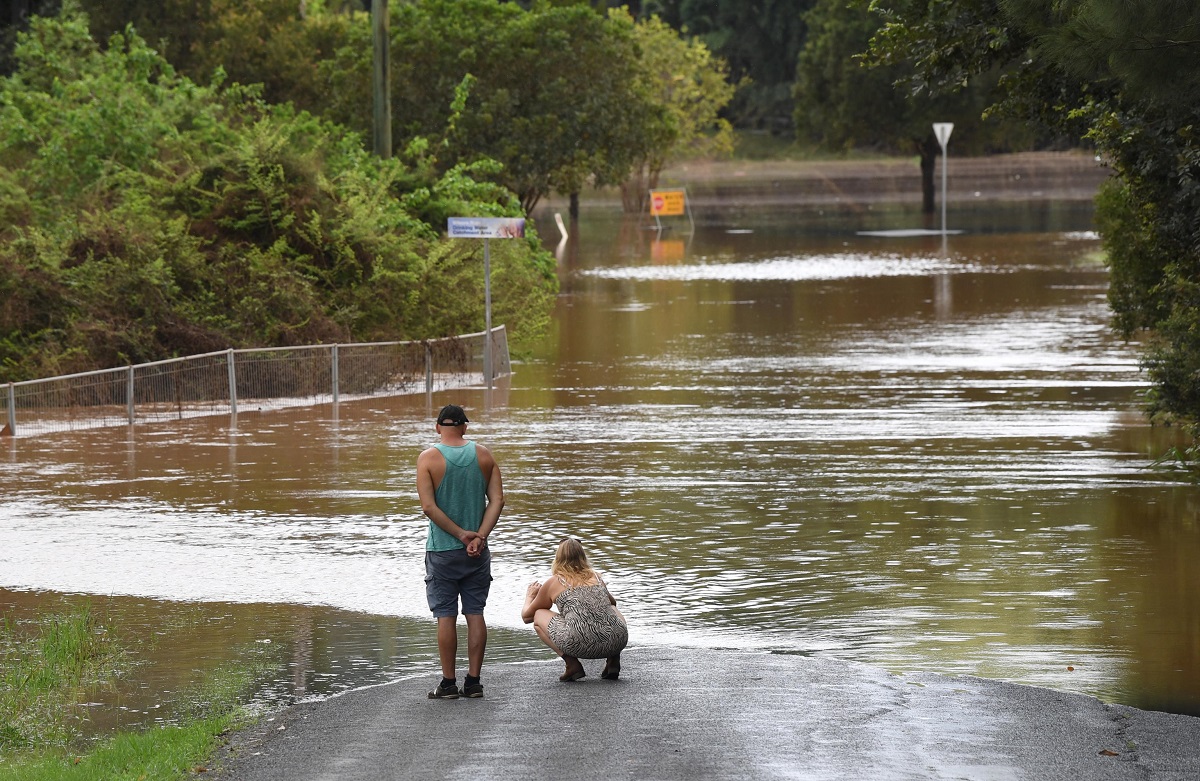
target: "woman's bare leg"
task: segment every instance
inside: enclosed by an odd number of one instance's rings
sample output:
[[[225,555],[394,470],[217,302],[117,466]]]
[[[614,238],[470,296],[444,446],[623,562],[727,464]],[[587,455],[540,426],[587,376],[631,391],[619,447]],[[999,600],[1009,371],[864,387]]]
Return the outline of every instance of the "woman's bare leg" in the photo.
[[[548,609],[539,609],[534,616],[534,625],[535,631],[540,639],[557,654],[562,658],[566,664],[565,672],[559,678],[563,681],[574,681],[585,676],[586,674],[578,658],[563,653],[550,638],[548,627],[550,621],[557,613]]]
[[[586,672],[578,658],[573,656],[564,654],[562,657],[566,665],[564,673],[560,675],[559,680],[565,682],[570,682],[578,680],[586,676]]]
[[[557,613],[548,609],[541,609],[536,611],[534,618],[534,625],[535,631],[539,638],[558,655],[562,657],[562,652],[553,642],[550,638],[548,630],[548,625],[550,621]]]

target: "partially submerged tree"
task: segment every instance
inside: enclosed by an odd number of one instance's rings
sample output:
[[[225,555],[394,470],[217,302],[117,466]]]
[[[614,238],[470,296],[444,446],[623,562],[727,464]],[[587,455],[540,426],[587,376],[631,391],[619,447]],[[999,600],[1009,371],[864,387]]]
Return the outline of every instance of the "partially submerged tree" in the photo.
[[[840,0],[821,0],[804,16],[808,31],[807,43],[798,60],[795,85],[795,121],[797,136],[835,150],[865,149],[917,154],[922,174],[922,211],[931,215],[935,208],[935,167],[941,149],[931,127],[934,122],[954,122],[954,146],[969,154],[1027,148],[1033,136],[1014,122],[994,121],[986,124],[982,118],[995,78],[985,79],[958,93],[932,95],[925,91],[916,93],[897,85],[907,72],[905,64],[891,63],[869,67],[864,56],[884,21],[863,2],[855,4]]]
[[[720,114],[735,94],[736,86],[729,81],[728,68],[723,61],[714,58],[706,46],[698,40],[686,40],[656,16],[635,21],[624,8],[610,11],[610,18],[631,30],[640,51],[640,77],[645,80],[646,89],[656,103],[666,109],[662,122],[650,128],[651,135],[643,153],[633,166],[632,174],[621,186],[624,210],[631,213],[642,213],[647,205],[648,191],[657,187],[662,170],[671,159],[727,155],[733,151],[733,133],[731,124]]]
[[[1088,138],[1115,173],[1099,197],[1097,216],[1112,273],[1109,298],[1118,330],[1127,337],[1142,329],[1150,335],[1145,362],[1153,383],[1150,412],[1186,423],[1195,436],[1200,430],[1200,212],[1200,6],[1190,0],[1076,0],[1060,3],[1030,0],[874,0],[874,6],[888,13],[889,22],[876,37],[875,50],[882,59],[911,61],[914,84],[920,89],[953,90],[999,63],[1012,65],[1013,73],[1004,81],[1008,91],[995,110]]]

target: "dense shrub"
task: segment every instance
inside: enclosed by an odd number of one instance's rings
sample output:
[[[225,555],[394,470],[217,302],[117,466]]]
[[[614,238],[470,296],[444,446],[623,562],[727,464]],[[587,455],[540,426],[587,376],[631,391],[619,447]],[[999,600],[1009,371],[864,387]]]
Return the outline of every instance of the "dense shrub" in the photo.
[[[505,190],[477,180],[476,171],[495,172],[487,160],[437,175],[417,143],[406,158],[384,161],[369,155],[355,133],[291,107],[267,105],[253,87],[196,84],[180,75],[130,28],[98,47],[80,13],[67,10],[59,19],[37,19],[15,49],[16,69],[0,86],[0,382],[232,347],[433,337],[483,328],[482,268],[468,243],[453,243],[441,236],[448,214],[520,215],[519,206]],[[516,338],[533,336],[545,324],[556,283],[552,258],[532,237],[494,254],[494,274],[512,301],[497,299],[496,320],[512,326]]]

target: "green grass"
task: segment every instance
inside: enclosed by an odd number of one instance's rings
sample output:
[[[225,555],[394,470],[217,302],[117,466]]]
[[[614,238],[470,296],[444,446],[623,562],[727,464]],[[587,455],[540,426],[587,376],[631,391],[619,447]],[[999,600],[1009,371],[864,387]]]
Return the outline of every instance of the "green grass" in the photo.
[[[45,614],[29,625],[21,625],[7,619],[0,619],[0,752],[50,746],[65,747],[79,737],[72,718],[76,706],[88,692],[114,684],[132,665],[129,655],[121,646],[112,629],[98,620],[85,604],[63,613]]]
[[[86,605],[56,614],[43,614],[35,621],[20,624],[0,618],[0,781],[168,781],[204,772],[227,732],[248,723],[252,718],[242,704],[258,679],[279,664],[272,651],[258,646],[243,649],[236,662],[207,672],[203,682],[182,695],[176,725],[113,735],[85,745],[73,718],[80,703],[88,701],[87,692],[112,685],[137,664],[121,645],[113,628],[99,622]]]
[[[238,725],[240,719],[237,713],[227,713],[176,727],[161,727],[138,733],[123,733],[110,737],[91,747],[83,754],[59,751],[43,753],[28,752],[0,762],[0,779],[8,781],[164,781],[183,778],[209,770],[208,763],[228,730]]]

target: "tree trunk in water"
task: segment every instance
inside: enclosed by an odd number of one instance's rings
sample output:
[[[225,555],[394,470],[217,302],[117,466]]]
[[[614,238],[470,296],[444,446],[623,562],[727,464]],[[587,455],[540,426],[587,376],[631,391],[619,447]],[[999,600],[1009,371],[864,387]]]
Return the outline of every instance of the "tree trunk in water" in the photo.
[[[569,197],[569,217],[572,222],[577,222],[579,217],[579,192],[572,192]]]
[[[628,179],[620,186],[622,198],[623,211],[628,214],[636,214],[641,213],[645,206],[646,200],[646,171],[644,165],[635,168]]]
[[[935,136],[931,132],[925,139],[915,142],[920,159],[920,164],[922,180],[922,212],[927,215],[931,215],[935,212],[936,202],[936,191],[934,179],[937,158],[940,152],[940,147]]]

